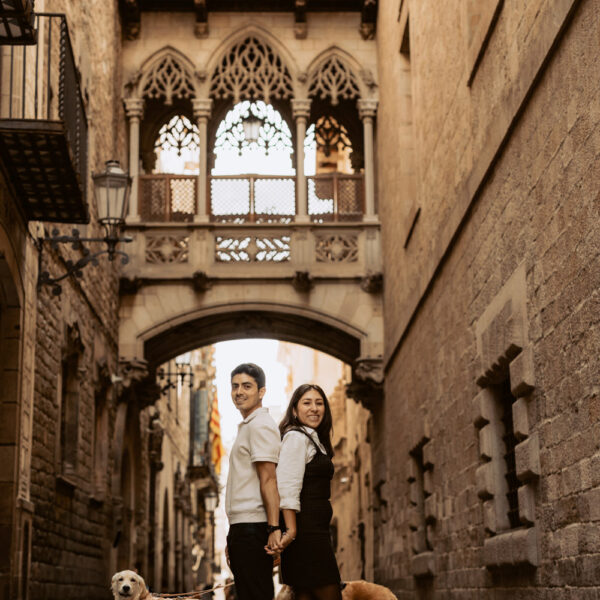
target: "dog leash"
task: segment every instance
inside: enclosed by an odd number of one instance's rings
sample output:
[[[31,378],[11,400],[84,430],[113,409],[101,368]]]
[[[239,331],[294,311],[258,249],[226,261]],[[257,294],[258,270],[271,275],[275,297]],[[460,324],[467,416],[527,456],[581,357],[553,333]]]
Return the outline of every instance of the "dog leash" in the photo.
[[[212,588],[207,590],[169,594],[163,593],[157,593],[151,594],[155,597],[162,598],[173,598],[171,599],[182,598],[192,600],[196,599],[220,589],[225,589],[235,584],[233,582],[226,584],[218,584]]]

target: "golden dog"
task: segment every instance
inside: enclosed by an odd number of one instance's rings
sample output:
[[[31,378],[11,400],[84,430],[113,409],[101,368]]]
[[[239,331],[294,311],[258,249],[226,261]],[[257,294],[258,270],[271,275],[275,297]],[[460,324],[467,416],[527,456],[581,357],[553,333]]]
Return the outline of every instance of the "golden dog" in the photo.
[[[386,587],[363,580],[356,580],[343,583],[342,596],[342,600],[397,600],[396,596]],[[278,594],[276,600],[293,600],[293,594],[290,587],[284,585]]]
[[[113,594],[114,600],[145,600],[149,598],[150,594],[147,588],[144,580],[140,575],[133,571],[129,570],[124,570],[114,574],[111,581],[111,589]]]

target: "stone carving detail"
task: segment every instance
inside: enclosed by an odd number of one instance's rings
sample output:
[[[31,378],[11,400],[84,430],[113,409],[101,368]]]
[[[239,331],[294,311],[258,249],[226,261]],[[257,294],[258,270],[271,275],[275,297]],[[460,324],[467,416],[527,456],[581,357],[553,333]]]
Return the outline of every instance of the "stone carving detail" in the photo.
[[[314,97],[319,97],[323,99],[330,98],[331,104],[335,106],[338,104],[340,99],[351,99],[360,97],[360,90],[355,76],[349,67],[337,56],[332,56],[316,71],[312,74],[309,84],[309,96]]]
[[[265,43],[251,36],[234,45],[214,71],[211,78],[210,96],[217,98],[233,98],[234,105],[243,100],[261,99],[268,105],[272,99],[289,98],[293,96],[292,78],[287,68],[279,56]]]
[[[380,357],[364,357],[356,360],[353,369],[352,382],[346,385],[346,392],[347,396],[362,404],[366,409],[371,410],[383,400],[383,386],[384,376],[382,360]]]
[[[215,242],[215,258],[217,262],[227,262],[231,263],[240,262],[286,262],[290,260],[290,241],[291,239],[289,235],[282,235],[280,236],[264,236],[258,237],[252,236],[238,237],[240,238],[231,237],[217,236]]]
[[[143,91],[143,96],[149,98],[164,98],[165,105],[171,105],[174,97],[181,98],[191,98],[195,96],[195,92],[192,80],[186,71],[174,57],[167,55],[159,61],[157,61],[147,76]]]
[[[326,236],[317,236],[316,243],[316,258],[317,262],[332,262],[336,263],[347,262],[357,262],[358,258],[358,235],[354,234],[347,235],[335,234]]]
[[[163,235],[165,236],[146,237],[146,248],[145,257],[146,263],[154,264],[187,263],[189,258],[189,236],[185,235]]]

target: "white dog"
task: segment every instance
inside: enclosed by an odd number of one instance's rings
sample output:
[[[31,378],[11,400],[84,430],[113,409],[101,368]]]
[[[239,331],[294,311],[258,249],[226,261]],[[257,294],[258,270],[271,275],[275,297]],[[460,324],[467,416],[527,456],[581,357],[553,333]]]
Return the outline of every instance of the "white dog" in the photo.
[[[133,600],[146,600],[150,595],[143,578],[135,572],[130,570],[124,570],[114,574],[111,583],[111,589],[113,594],[114,600],[122,600],[126,599]]]

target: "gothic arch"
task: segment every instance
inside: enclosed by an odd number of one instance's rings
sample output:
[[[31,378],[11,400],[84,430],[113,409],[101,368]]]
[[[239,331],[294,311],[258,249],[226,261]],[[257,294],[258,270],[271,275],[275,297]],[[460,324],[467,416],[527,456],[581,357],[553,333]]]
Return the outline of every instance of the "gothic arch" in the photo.
[[[290,99],[295,96],[298,69],[295,61],[287,49],[273,36],[268,31],[257,25],[251,24],[233,33],[218,46],[207,63],[206,73],[208,89],[206,95],[216,99],[232,99],[234,105],[244,99],[259,99],[269,103],[273,100]],[[242,69],[234,67],[242,65]]]
[[[194,65],[184,54],[170,46],[166,46],[149,57],[143,64],[129,85],[136,91],[130,95],[134,97],[153,99],[164,99],[164,104],[168,106],[172,104],[174,98],[184,99],[190,99],[198,96],[198,88]]]
[[[358,358],[361,352],[361,341],[366,338],[366,333],[351,324],[345,323],[334,317],[315,310],[264,302],[260,303],[242,303],[214,306],[165,318],[139,334],[138,338],[142,348],[144,357],[152,368],[182,353],[197,347],[223,341],[244,338],[269,337],[301,344],[320,350],[351,364]]]
[[[358,61],[347,52],[336,46],[331,46],[312,60],[307,69],[307,96],[312,97],[318,97],[329,100],[334,107],[342,99],[350,100],[369,97],[370,93],[369,88],[374,87],[375,83],[370,71],[364,69]]]

